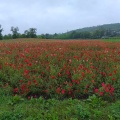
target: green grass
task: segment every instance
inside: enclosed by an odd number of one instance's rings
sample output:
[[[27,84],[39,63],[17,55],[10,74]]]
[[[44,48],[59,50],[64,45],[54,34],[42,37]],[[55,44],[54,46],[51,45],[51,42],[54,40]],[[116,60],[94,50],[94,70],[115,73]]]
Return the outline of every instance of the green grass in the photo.
[[[56,100],[58,99],[50,99],[46,100],[41,97],[37,99],[32,98],[31,100],[24,99],[19,96],[15,96],[13,97],[9,95],[5,94],[5,92],[1,90],[0,91],[0,115],[0,120],[97,120],[95,119],[99,120],[103,119],[104,120],[119,120],[120,118],[120,114],[119,116],[120,110],[120,100],[118,100],[114,103],[110,103],[102,100],[94,95],[90,97],[86,100],[82,100],[82,101],[77,99],[71,100],[73,99]]]
[[[102,41],[109,42],[120,42],[120,38],[111,38],[107,39],[102,39]]]

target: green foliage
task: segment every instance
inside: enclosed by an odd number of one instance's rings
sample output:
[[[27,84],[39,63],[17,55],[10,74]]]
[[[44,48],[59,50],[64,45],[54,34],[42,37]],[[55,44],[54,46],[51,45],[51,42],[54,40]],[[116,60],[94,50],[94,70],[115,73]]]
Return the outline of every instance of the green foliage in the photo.
[[[11,27],[11,30],[13,34],[12,33],[12,37],[10,34],[2,36],[2,32],[3,30],[0,25],[0,40],[3,39],[9,39],[14,38],[12,39],[21,38],[32,38],[49,39],[94,39],[107,38],[114,37],[112,38],[119,37],[120,37],[120,28],[119,30],[120,23],[115,23],[117,24],[109,24],[96,26],[92,27],[88,27],[84,28],[71,31],[64,33],[58,34],[57,33],[53,34],[45,33],[47,34],[36,35],[36,33],[37,29],[35,28],[31,28],[28,30],[24,30],[26,31],[22,34],[18,33],[19,30],[18,27],[14,28],[15,27]]]
[[[19,28],[17,27],[11,27],[12,35],[13,33],[12,38],[14,39],[18,38],[19,33],[18,35]]]
[[[36,33],[37,29],[35,28],[30,28],[29,30],[25,30],[24,34],[26,37],[27,38],[36,38],[37,37]]]
[[[87,109],[80,105],[78,105],[77,108],[77,112],[76,113],[77,117],[81,119],[82,120],[88,120],[90,117],[90,113]]]
[[[23,119],[23,114],[22,113],[14,112],[5,112],[1,114],[0,115],[0,120],[23,120],[22,117]]]
[[[24,99],[24,100],[19,96],[16,95],[11,98],[11,95],[10,97],[4,96],[4,101],[1,96],[0,99],[0,101],[3,100],[1,105],[0,103],[0,109],[2,109],[2,111],[0,111],[0,120],[45,120],[69,120],[99,120],[103,119],[108,120],[119,120],[120,118],[119,114],[120,110],[120,101],[116,101],[115,103],[105,103],[103,106],[104,101],[101,100],[100,104],[97,102],[95,101],[99,101],[97,97],[93,96],[89,97],[90,98],[86,101],[80,101],[76,99],[66,99],[62,100],[50,99],[46,100],[41,97],[37,99],[36,98],[32,98],[29,100]],[[6,102],[9,102],[10,100],[12,104],[6,104]],[[97,106],[98,104],[98,108]]]
[[[117,102],[112,104],[112,106],[110,106],[111,114],[112,112],[112,117],[116,119],[114,120],[119,120],[120,118],[120,113],[119,115],[120,111],[120,101]]]
[[[20,96],[17,95],[13,96],[13,98],[7,103],[10,105],[14,105],[22,101],[24,101],[24,99]]]
[[[118,38],[111,38],[103,39],[104,42],[120,42],[120,37],[116,37]]]
[[[101,100],[103,99],[98,97],[94,94],[91,96],[89,96],[89,97],[86,101],[91,107],[96,108],[97,106],[97,108],[105,105],[106,103],[106,102]]]
[[[4,30],[1,28],[1,24],[0,26],[0,40],[4,39],[3,38],[2,31]]]
[[[10,34],[6,35],[5,36],[4,34],[3,39],[8,40],[8,39],[12,39],[12,35]]]
[[[107,24],[101,25],[90,27],[86,27],[81,29],[77,29],[76,32],[81,32],[86,31],[91,32],[92,31],[93,32],[97,30],[103,29],[106,30],[110,30],[119,31],[120,25],[120,23],[116,23],[112,24]]]

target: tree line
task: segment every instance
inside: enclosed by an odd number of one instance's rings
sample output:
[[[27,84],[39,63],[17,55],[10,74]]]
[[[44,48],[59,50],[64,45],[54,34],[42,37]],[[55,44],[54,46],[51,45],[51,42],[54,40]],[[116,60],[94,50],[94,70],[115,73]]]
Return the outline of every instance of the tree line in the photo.
[[[0,40],[5,39],[9,39],[24,38],[34,38],[49,39],[98,39],[103,38],[116,37],[120,37],[120,31],[117,31],[109,29],[99,29],[91,32],[85,31],[81,32],[75,31],[68,32],[60,34],[54,33],[56,34],[47,34],[49,33],[38,35],[36,34],[37,30],[36,28],[30,28],[27,30],[25,30],[23,34],[19,33],[19,28],[17,27],[11,27],[11,29],[10,29],[12,33],[13,34],[2,35],[3,29],[1,25],[0,26]]]
[[[12,34],[3,35],[3,33],[2,35],[3,29],[1,25],[0,26],[0,40],[5,39],[10,39],[23,38],[37,38],[36,31],[38,30],[35,28],[30,28],[27,30],[25,30],[23,34],[19,33],[19,28],[18,27],[14,27],[12,26],[10,30],[12,33]]]
[[[85,31],[81,32],[73,31],[60,34],[54,33],[56,34],[46,34],[38,35],[38,38],[51,39],[98,39],[105,38],[116,37],[120,37],[120,32],[108,29],[109,30],[99,29],[91,32]]]

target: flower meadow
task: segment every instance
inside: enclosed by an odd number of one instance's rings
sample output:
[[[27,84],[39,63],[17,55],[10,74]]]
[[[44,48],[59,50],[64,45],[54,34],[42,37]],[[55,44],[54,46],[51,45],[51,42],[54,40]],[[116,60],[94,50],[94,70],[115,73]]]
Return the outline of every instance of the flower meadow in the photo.
[[[19,95],[28,99],[42,97],[46,99],[51,98],[63,99],[70,98],[85,99],[94,94],[97,96],[101,97],[106,100],[110,99],[115,100],[116,98],[120,98],[120,92],[119,94],[120,86],[120,43],[116,43],[106,42],[98,40],[40,40],[35,39],[31,40],[15,40],[7,42],[2,40],[0,43],[0,88],[12,95]]]

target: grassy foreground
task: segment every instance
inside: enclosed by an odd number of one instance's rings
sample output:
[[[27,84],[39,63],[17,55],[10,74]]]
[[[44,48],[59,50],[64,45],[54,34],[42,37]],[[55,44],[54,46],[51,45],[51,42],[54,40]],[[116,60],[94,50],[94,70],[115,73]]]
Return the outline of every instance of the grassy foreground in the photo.
[[[57,41],[51,40],[53,41],[30,39],[32,40],[19,40],[1,41],[0,44],[0,109],[0,120],[102,120],[120,120],[120,95],[119,91],[120,87],[120,48],[120,43],[107,42],[99,41],[88,41],[90,40],[82,41],[77,40],[71,41]]]
[[[58,100],[54,99],[50,99],[46,100],[41,97],[37,99],[35,98],[29,99],[31,100],[24,99],[19,96],[13,96],[15,97],[5,95],[4,92],[1,91],[0,103],[0,119],[3,120],[62,120],[97,120],[95,119],[99,120],[103,119],[104,120],[119,120],[120,118],[120,100],[118,100],[114,103],[110,103],[106,101],[104,101],[94,95],[90,97],[86,100],[82,100],[74,99],[75,100],[70,99]]]

